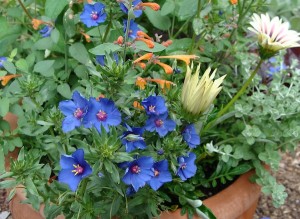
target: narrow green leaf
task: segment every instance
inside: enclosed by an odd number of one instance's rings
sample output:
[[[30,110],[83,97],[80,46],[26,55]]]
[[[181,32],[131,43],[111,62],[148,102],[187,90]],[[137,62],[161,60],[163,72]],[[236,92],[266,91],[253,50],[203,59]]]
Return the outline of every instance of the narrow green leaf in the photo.
[[[59,14],[63,11],[64,7],[68,4],[68,0],[46,0],[45,9],[45,15],[53,20],[55,20]]]
[[[0,104],[1,102],[0,107],[0,116],[4,117],[8,112],[9,110],[9,104],[10,102],[8,98],[4,97],[0,99]]]
[[[4,63],[3,61],[3,66],[9,73],[16,74],[16,68],[13,63],[9,62],[10,61],[5,61]]]

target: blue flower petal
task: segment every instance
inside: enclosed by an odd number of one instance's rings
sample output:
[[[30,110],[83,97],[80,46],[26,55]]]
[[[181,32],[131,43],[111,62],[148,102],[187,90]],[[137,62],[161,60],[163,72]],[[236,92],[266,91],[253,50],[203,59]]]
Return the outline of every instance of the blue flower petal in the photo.
[[[73,115],[75,111],[77,108],[74,102],[70,100],[65,100],[67,101],[61,101],[59,104],[59,108],[65,116]]]
[[[62,169],[59,173],[58,177],[58,181],[64,183],[68,185],[73,192],[75,192],[76,191],[79,184],[81,180],[81,176],[77,175],[75,176],[71,169]]]
[[[76,164],[76,162],[72,156],[66,155],[61,155],[60,164],[60,165],[62,168],[63,169],[72,169],[74,164]]]
[[[66,133],[73,130],[77,127],[81,126],[81,121],[73,116],[74,115],[72,115],[65,117],[65,118],[62,123],[62,129],[64,133]]]
[[[83,109],[87,107],[88,103],[88,102],[78,91],[74,91],[73,96],[72,94],[72,99],[73,99],[75,104],[79,107]]]

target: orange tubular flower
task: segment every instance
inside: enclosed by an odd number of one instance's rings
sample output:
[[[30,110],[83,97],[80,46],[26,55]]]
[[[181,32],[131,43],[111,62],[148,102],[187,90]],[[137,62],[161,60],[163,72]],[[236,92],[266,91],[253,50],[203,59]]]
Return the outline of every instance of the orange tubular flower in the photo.
[[[123,36],[119,36],[115,42],[114,40],[114,43],[119,45],[123,45],[124,40]]]
[[[89,35],[83,32],[79,32],[85,37],[86,42],[89,42],[87,43],[91,42],[91,39]]]
[[[142,41],[147,44],[148,48],[153,48],[154,46],[154,42],[151,40],[143,38],[137,38],[134,40],[138,41]]]
[[[160,9],[160,5],[156,4],[158,3],[153,3],[148,2],[144,3],[140,3],[139,6],[142,7],[150,7],[152,10],[157,11]]]
[[[146,89],[145,88],[145,86],[147,83],[145,79],[140,77],[137,77],[136,82],[135,84],[142,90]]]
[[[21,77],[23,75],[17,74],[11,74],[13,75],[8,75],[0,77],[0,79],[2,86],[6,86],[8,82],[12,79],[17,77]]]
[[[160,56],[158,57],[159,59],[164,58],[172,59],[172,58],[184,61],[188,66],[190,63],[190,59],[194,59],[198,57],[199,56],[193,55],[171,55],[169,56]]]
[[[134,101],[133,103],[133,107],[137,109],[144,110],[144,108],[138,101]]]
[[[166,64],[159,61],[155,61],[155,64],[157,64],[161,66],[164,70],[166,73],[167,74],[172,74],[173,72],[173,71],[172,67]]]
[[[135,64],[141,61],[142,60],[149,60],[153,57],[153,53],[147,53],[137,59],[133,61],[133,64]]]
[[[238,0],[230,0],[230,2],[232,5],[236,5],[238,2]]]
[[[153,39],[148,35],[142,31],[137,31],[137,36],[141,38],[145,38],[150,40],[153,41]]]
[[[172,40],[166,40],[168,41],[163,41],[161,44],[166,47],[170,46],[173,42]]]
[[[163,91],[165,88],[170,89],[172,84],[174,87],[176,84],[170,81],[161,79],[156,79],[146,78],[147,82],[148,81],[154,82],[160,85]]]

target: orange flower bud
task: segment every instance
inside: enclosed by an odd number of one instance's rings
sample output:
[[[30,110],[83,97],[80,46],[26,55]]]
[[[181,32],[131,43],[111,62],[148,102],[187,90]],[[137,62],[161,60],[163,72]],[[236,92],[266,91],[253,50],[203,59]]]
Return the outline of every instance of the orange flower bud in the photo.
[[[166,47],[170,46],[173,42],[172,40],[166,40],[168,41],[163,41],[161,44]]]
[[[142,41],[147,44],[148,48],[153,48],[154,46],[154,42],[150,40],[143,38],[137,38],[134,40],[138,41]]]
[[[142,90],[146,89],[145,88],[145,86],[147,83],[145,79],[140,77],[137,77],[136,82],[135,84]]]
[[[138,65],[140,68],[145,69],[146,68],[146,64],[141,62],[139,62],[135,64]]]
[[[152,10],[157,11],[160,9],[160,5],[156,4],[158,3],[153,3],[148,2],[144,3],[140,3],[139,6],[142,7],[150,7]]]
[[[137,36],[143,38],[149,39],[149,40],[153,41],[153,39],[145,33],[142,31],[137,31]]]
[[[85,37],[86,42],[89,42],[87,43],[91,42],[91,39],[89,35],[83,32],[79,32]]]
[[[116,41],[114,41],[115,44],[122,45],[124,41],[124,40],[123,36],[119,36]]]
[[[148,81],[154,82],[160,85],[163,90],[166,89],[164,88],[170,89],[171,85],[174,85],[172,86],[176,85],[176,84],[170,81],[161,79],[156,79],[146,78],[147,82]]]
[[[148,60],[152,58],[153,57],[153,53],[147,53],[137,59],[133,61],[133,64],[135,64],[141,61],[142,60]]]
[[[98,101],[102,98],[105,98],[105,95],[101,94],[95,99]]]
[[[157,64],[161,66],[164,70],[166,74],[172,74],[173,72],[173,71],[172,67],[164,63],[162,63],[159,61],[155,61],[155,64]]]
[[[11,74],[13,75],[8,75],[0,77],[0,79],[2,86],[6,86],[8,82],[12,79],[17,77],[21,77],[23,75],[17,74]]]
[[[141,110],[144,110],[144,108],[138,101],[134,101],[133,103],[133,107]]]

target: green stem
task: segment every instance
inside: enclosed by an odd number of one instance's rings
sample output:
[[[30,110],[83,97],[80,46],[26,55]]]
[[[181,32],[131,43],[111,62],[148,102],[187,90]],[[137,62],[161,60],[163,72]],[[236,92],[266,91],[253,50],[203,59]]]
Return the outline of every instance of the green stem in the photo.
[[[123,58],[123,62],[125,62],[126,56],[127,43],[128,39],[128,34],[130,30],[129,31],[130,27],[130,21],[129,12],[128,14],[126,26],[126,30],[124,40],[124,47]],[[130,0],[129,3],[129,5],[132,5],[132,0]]]
[[[253,72],[252,72],[250,76],[238,92],[230,101],[222,110],[220,110],[215,119],[207,124],[203,130],[203,132],[204,132],[212,126],[216,120],[226,113],[229,108],[233,105],[240,96],[244,94],[246,90],[252,81],[252,80],[257,73],[260,68],[260,67],[264,60],[262,59],[260,59],[260,60]]]
[[[21,0],[18,0],[18,1],[21,6],[23,10],[29,18],[31,21],[33,19],[31,15],[30,15],[28,11],[24,5]]]
[[[193,50],[196,38],[196,34],[194,30],[193,31],[192,42],[188,53],[191,54]],[[197,12],[196,17],[197,18],[201,17],[200,16],[201,6],[201,0],[198,0]]]
[[[109,22],[106,29],[105,33],[102,39],[102,42],[105,43],[107,37],[110,29],[112,25],[112,11],[110,6],[110,17]]]
[[[185,21],[185,22],[181,27],[175,34],[173,37],[175,39],[179,34],[180,33],[181,33],[183,29],[184,29],[187,24],[189,24],[189,23],[191,20],[191,18]]]
[[[67,75],[68,71],[68,41],[67,43],[68,37],[66,31],[65,34],[65,55],[64,53],[65,57],[65,72]]]

